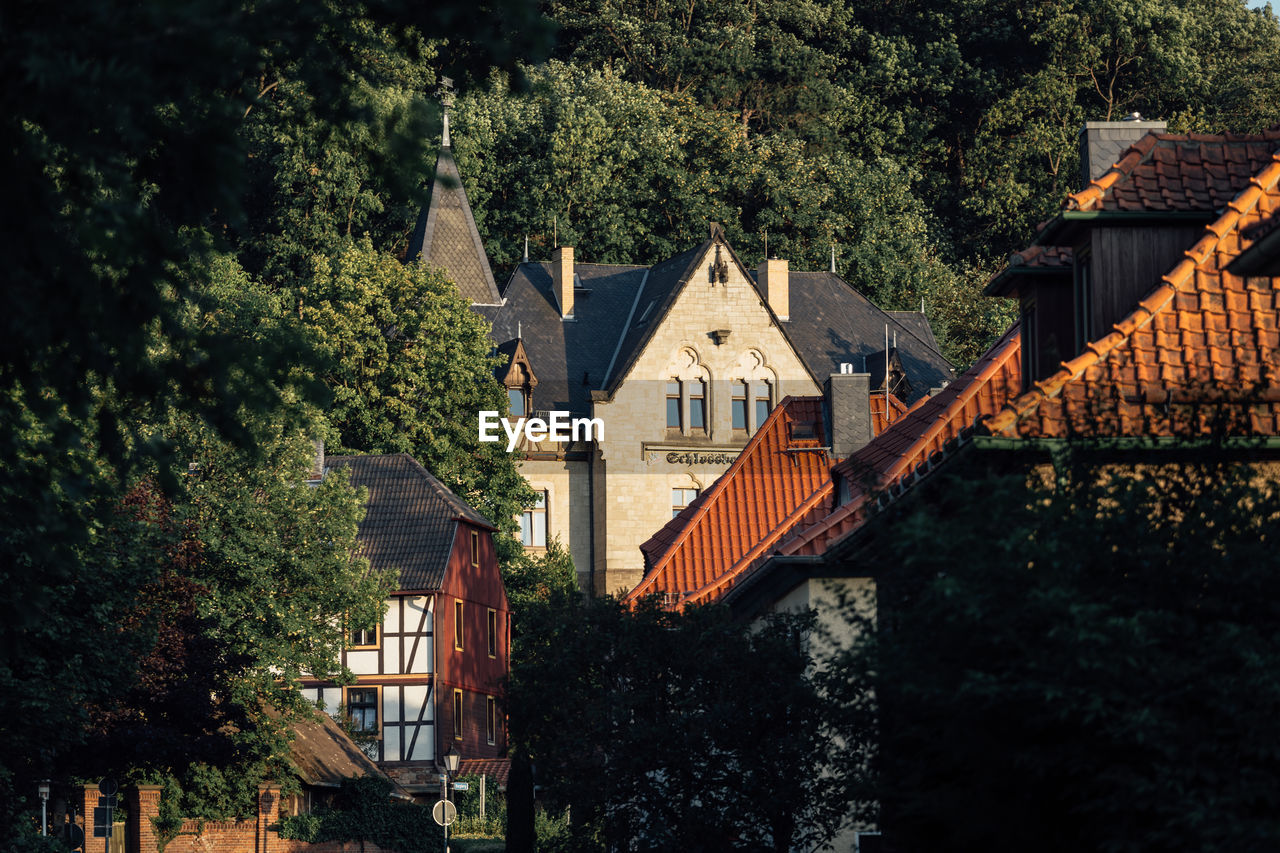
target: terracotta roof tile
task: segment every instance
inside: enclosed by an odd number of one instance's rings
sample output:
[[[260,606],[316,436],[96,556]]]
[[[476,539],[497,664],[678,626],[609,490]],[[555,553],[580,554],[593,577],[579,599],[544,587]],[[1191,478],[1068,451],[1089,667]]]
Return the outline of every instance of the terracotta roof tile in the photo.
[[[1098,435],[1184,435],[1226,429],[1233,434],[1269,434],[1277,419],[1275,392],[1280,383],[1275,368],[1280,341],[1277,325],[1277,278],[1241,278],[1225,271],[1242,247],[1241,232],[1271,218],[1280,207],[1280,152],[1270,155],[1184,257],[1111,333],[1088,345],[1081,354],[984,422],[990,432],[1021,436]],[[1255,157],[1262,146],[1249,144],[1243,150],[1223,149],[1223,156]]]
[[[881,486],[921,465],[936,464],[946,447],[982,414],[994,412],[1020,387],[1020,339],[1015,326],[964,375],[935,395],[919,402],[862,449],[833,469],[852,483],[853,499],[841,506],[834,506],[834,480],[827,479],[820,490],[771,533],[766,546],[740,559],[733,572],[724,573],[716,581],[685,596],[685,603],[699,603],[714,600],[726,593],[773,554],[820,554],[827,544],[851,531],[865,518],[872,489],[867,479]]]
[[[505,788],[509,777],[511,761],[508,757],[494,759],[464,759],[459,762],[457,777],[476,776],[483,775],[495,781],[499,787]]]
[[[626,597],[631,602],[652,595],[665,595],[672,604],[715,585],[745,567],[794,523],[794,519],[825,499],[830,491],[829,471],[832,460],[827,452],[821,397],[788,397],[777,406],[728,470],[666,526],[641,546],[648,570],[644,579]],[[817,430],[814,439],[791,438],[791,423],[815,423]]]
[[[1227,205],[1254,176],[1270,162],[1274,151],[1280,147],[1280,129],[1272,129],[1256,135],[1222,134],[1149,134],[1123,153],[1117,163],[1082,190],[1068,196],[1063,206],[1068,209],[1084,211],[1111,211],[1214,212]]]

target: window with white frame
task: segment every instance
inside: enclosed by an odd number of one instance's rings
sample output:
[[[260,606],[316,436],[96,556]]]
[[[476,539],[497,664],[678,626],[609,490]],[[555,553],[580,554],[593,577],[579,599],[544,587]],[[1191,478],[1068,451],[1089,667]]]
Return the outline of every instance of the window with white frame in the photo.
[[[677,516],[690,504],[698,497],[700,491],[696,488],[672,488],[672,503],[673,517]]]
[[[545,548],[547,543],[547,502],[548,494],[547,490],[537,490],[534,504],[523,512],[520,519],[521,535],[521,543],[527,548]]]

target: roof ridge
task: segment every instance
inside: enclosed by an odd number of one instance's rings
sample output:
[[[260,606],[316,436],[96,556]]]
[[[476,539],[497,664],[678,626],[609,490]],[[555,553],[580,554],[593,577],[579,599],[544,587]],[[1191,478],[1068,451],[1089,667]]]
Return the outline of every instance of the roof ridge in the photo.
[[[1189,281],[1193,281],[1196,269],[1238,225],[1244,214],[1256,206],[1264,193],[1280,183],[1280,152],[1276,152],[1266,167],[1250,178],[1249,183],[1236,195],[1217,219],[1205,227],[1205,233],[1130,313],[1116,323],[1108,334],[1086,344],[1082,352],[1073,358],[1062,362],[1059,370],[1005,405],[999,413],[982,421],[990,432],[1007,432],[1024,416],[1037,408],[1044,399],[1058,395],[1067,383],[1079,377],[1090,367],[1098,363],[1148,323],[1169,304]]]

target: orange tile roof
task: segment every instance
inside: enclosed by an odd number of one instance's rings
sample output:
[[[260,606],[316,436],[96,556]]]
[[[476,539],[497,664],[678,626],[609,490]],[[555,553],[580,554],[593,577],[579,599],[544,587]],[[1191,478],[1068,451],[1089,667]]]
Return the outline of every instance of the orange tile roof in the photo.
[[[871,399],[872,431],[874,436],[878,436],[892,423],[898,420],[907,413],[908,407],[892,392],[881,392],[872,392]],[[923,397],[916,404],[923,402],[927,398]]]
[[[682,596],[695,595],[740,570],[771,545],[790,525],[793,519],[831,492],[829,471],[832,460],[827,451],[821,397],[786,397],[773,411],[727,471],[690,506],[641,546],[646,558],[647,575],[625,598],[632,602],[651,595],[666,595],[673,605]],[[791,424],[801,422],[816,424],[816,438],[809,439],[791,438]]]
[[[733,569],[686,596],[684,603],[703,603],[719,598],[773,554],[821,554],[827,544],[855,527],[865,515],[867,502],[876,485],[884,485],[925,462],[974,423],[980,415],[995,412],[1020,386],[1020,337],[1015,326],[963,375],[934,396],[920,401],[865,447],[833,469],[849,479],[854,491],[853,499],[839,507],[833,506],[834,484],[829,477],[807,502],[793,510],[783,524],[771,532],[768,541],[737,561]]]
[[[991,433],[1025,437],[1096,436],[1171,436],[1226,430],[1229,434],[1272,435],[1280,434],[1280,329],[1280,295],[1275,278],[1240,278],[1224,271],[1228,263],[1240,253],[1248,239],[1242,233],[1280,210],[1280,154],[1278,150],[1261,166],[1185,256],[1140,303],[1105,336],[1088,344],[1084,351],[984,422]]]
[[[1105,211],[1215,212],[1221,209],[1271,160],[1273,152],[1280,146],[1280,127],[1253,135],[1231,134],[1148,134],[1124,152],[1117,163],[1080,191],[1069,195],[1062,205],[1068,210]]]

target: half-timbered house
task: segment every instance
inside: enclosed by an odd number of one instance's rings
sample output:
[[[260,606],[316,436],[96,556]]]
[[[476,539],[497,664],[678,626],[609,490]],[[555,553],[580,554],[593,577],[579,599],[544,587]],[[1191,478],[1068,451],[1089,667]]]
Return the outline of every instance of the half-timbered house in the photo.
[[[358,531],[362,554],[374,569],[398,571],[399,583],[378,626],[351,626],[342,662],[356,675],[356,682],[345,687],[315,681],[304,684],[304,694],[333,712],[340,708],[355,730],[371,735],[369,752],[390,777],[413,794],[431,794],[438,790],[438,757],[454,748],[466,760],[495,759],[506,755],[503,683],[508,671],[510,615],[493,544],[494,527],[407,454],[325,457],[326,473],[343,468],[354,485],[368,490],[367,514]]]

